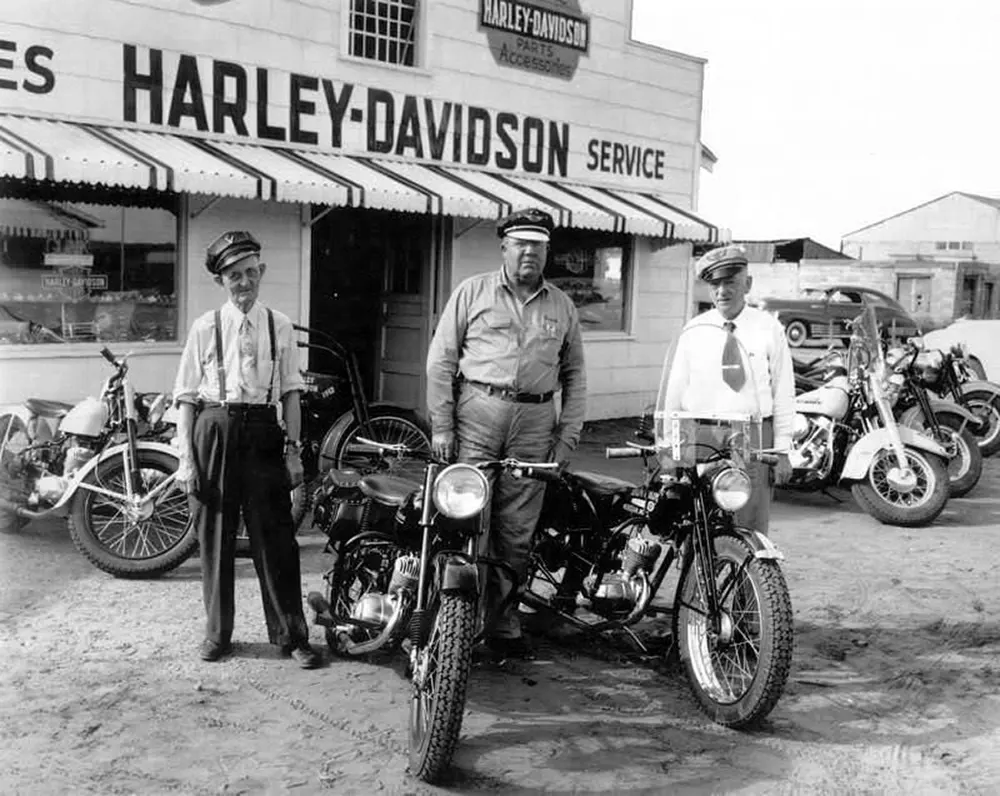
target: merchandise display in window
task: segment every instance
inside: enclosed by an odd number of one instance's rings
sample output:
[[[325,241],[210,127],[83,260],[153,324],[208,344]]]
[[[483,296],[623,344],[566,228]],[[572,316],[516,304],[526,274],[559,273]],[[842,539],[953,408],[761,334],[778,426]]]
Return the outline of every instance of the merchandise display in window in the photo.
[[[583,331],[624,331],[626,327],[626,300],[628,280],[631,266],[628,240],[622,236],[605,233],[557,230],[551,243],[551,260],[546,270],[546,278],[570,296],[578,309]]]
[[[173,341],[177,339],[177,216],[173,209],[128,207],[106,204],[62,203],[5,198],[0,200],[0,212],[4,220],[0,227],[0,344],[145,341]]]

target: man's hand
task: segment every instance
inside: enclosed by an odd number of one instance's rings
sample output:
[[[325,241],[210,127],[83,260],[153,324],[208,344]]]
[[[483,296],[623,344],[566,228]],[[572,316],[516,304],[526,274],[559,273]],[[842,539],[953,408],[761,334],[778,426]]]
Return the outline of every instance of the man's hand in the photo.
[[[548,457],[548,462],[557,462],[563,470],[568,465],[569,457],[572,451],[568,445],[560,440],[557,440],[551,447]]]
[[[775,485],[782,485],[788,482],[791,478],[793,473],[793,469],[787,454],[782,453],[777,455],[777,462],[774,466],[774,481]]]
[[[291,485],[293,489],[303,483],[304,477],[304,471],[299,452],[293,449],[289,449],[286,453],[285,458],[285,462],[286,468],[289,474]]]
[[[446,432],[437,432],[432,435],[431,447],[434,457],[445,462],[449,462],[453,459],[455,451],[455,441],[454,432],[448,431]]]
[[[176,483],[188,494],[192,494],[195,489],[196,475],[189,456],[180,456],[179,463],[175,476]]]

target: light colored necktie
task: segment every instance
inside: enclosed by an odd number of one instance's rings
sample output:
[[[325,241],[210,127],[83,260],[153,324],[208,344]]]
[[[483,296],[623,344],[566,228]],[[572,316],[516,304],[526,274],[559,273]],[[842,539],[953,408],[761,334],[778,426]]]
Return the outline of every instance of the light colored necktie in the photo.
[[[739,344],[734,334],[735,324],[730,321],[723,323],[723,327],[727,332],[727,338],[723,352],[722,365],[722,371],[723,379],[731,389],[738,392],[743,386],[746,380],[746,375],[741,356]]]
[[[253,326],[246,316],[240,326],[239,335],[239,344],[241,387],[243,394],[243,399],[247,400],[258,385],[257,372],[257,344]]]

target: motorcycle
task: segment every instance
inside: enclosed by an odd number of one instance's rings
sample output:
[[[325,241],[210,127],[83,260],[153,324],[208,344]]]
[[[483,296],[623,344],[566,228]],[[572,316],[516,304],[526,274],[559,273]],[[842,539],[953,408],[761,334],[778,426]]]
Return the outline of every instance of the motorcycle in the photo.
[[[966,345],[961,342],[952,346],[942,369],[940,386],[945,388],[957,400],[956,393],[962,397],[961,403],[981,421],[981,426],[969,428],[976,437],[983,456],[988,458],[1000,450],[1000,385],[987,381],[982,374],[982,366],[972,358]],[[940,395],[945,393],[934,389]]]
[[[886,363],[890,371],[903,377],[903,384],[894,393],[893,412],[899,423],[923,431],[936,440],[949,452],[948,468],[951,497],[960,497],[969,493],[979,481],[982,473],[982,454],[971,429],[981,427],[980,419],[963,406],[963,397],[957,388],[951,394],[946,372],[951,373],[952,365],[949,354],[939,351],[924,351],[912,340],[886,351]],[[944,400],[938,396],[943,393],[959,400]]]
[[[943,509],[949,496],[948,451],[936,441],[914,429],[897,424],[891,407],[905,381],[902,375],[887,371],[874,310],[869,304],[853,324],[853,331],[846,359],[838,351],[832,359],[826,382],[820,388],[797,396],[792,448],[789,458],[793,468],[792,478],[782,487],[789,490],[822,491],[840,482],[848,482],[857,505],[882,523],[904,526],[917,526],[931,523]]]
[[[752,485],[748,470],[758,462],[775,463],[777,457],[762,446],[762,423],[754,389],[742,389],[738,396],[722,383],[695,384],[683,401],[677,401],[683,368],[668,354],[652,424],[646,419],[637,434],[641,441],[606,449],[607,458],[642,458],[644,477],[639,484],[590,472],[561,471],[558,481],[547,485],[540,522],[534,538],[522,604],[590,634],[623,630],[640,650],[648,652],[646,644],[630,629],[643,618],[659,613],[672,614],[672,641],[698,704],[713,721],[732,728],[753,727],[769,714],[783,693],[790,667],[793,645],[793,617],[788,588],[780,566],[783,555],[765,534],[739,525],[735,515],[751,499]],[[678,345],[697,342],[697,350],[722,350],[719,326],[694,326],[683,332]],[[680,570],[670,609],[653,603],[674,563]],[[728,411],[719,411],[719,394],[739,398]],[[750,360],[743,351],[744,371],[750,372]]]
[[[529,465],[509,459],[475,465],[436,462],[421,448],[377,442],[358,436],[355,443],[387,459],[423,462],[421,479],[386,471],[362,475],[354,470],[329,469],[317,494],[313,521],[329,538],[328,550],[335,555],[334,565],[324,576],[327,593],[311,592],[306,599],[316,614],[314,623],[324,627],[328,646],[335,655],[355,657],[375,652],[405,649],[412,688],[409,727],[410,772],[425,782],[437,782],[449,767],[460,734],[473,646],[484,633],[479,628],[480,565],[501,567],[514,577],[514,571],[502,562],[477,556],[479,537],[486,525],[491,492],[486,470],[522,471],[526,475],[554,474],[558,464]],[[511,593],[500,610],[515,598]]]
[[[73,406],[57,402],[29,399],[20,412],[0,416],[0,529],[17,530],[31,520],[47,516],[67,516],[70,534],[77,549],[99,569],[122,578],[158,576],[180,565],[193,551],[197,542],[185,492],[174,485],[179,453],[160,437],[168,425],[164,417],[170,402],[166,395],[135,393],[129,381],[127,356],[119,360],[106,348],[100,352],[116,372],[104,382],[99,398],[87,398]]]

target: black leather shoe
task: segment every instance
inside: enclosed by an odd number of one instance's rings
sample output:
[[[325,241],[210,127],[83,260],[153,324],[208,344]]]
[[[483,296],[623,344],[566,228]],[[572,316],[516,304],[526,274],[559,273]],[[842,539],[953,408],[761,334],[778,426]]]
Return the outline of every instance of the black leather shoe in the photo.
[[[321,657],[308,643],[303,642],[295,645],[286,645],[282,647],[282,654],[290,657],[298,663],[301,668],[306,669],[313,669],[319,667],[321,663]]]
[[[200,646],[199,653],[201,659],[208,662],[215,662],[232,651],[231,643],[221,643],[213,641],[209,639],[205,639]]]

